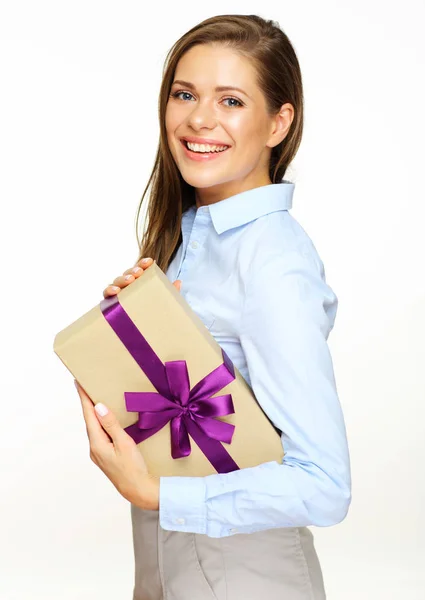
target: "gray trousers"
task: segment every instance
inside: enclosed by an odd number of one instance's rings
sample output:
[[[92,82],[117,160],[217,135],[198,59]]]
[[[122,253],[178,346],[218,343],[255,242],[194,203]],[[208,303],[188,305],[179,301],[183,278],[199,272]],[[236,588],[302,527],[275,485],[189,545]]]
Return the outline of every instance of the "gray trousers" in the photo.
[[[133,600],[326,600],[321,568],[314,546],[314,536],[307,527],[289,527],[266,530],[249,534],[237,534],[222,538],[211,538],[206,535],[164,530],[159,524],[159,511],[145,511],[131,504],[135,567],[135,580]]]

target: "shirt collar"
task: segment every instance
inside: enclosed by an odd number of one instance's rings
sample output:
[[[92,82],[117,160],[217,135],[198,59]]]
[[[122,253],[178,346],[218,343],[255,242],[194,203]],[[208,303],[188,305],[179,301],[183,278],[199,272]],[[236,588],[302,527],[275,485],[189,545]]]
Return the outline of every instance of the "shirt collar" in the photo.
[[[195,204],[185,212],[183,216],[190,215],[193,219],[197,211],[210,212],[212,222],[217,233],[220,234],[230,229],[243,225],[260,217],[273,212],[292,208],[292,201],[295,184],[284,179],[282,182],[262,186],[250,189],[234,195],[215,203],[197,208]]]

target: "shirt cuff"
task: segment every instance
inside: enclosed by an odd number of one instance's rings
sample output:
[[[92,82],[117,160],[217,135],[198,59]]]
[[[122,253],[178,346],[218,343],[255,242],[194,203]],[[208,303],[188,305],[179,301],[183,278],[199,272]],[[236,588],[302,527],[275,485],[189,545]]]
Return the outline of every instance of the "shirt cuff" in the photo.
[[[168,530],[206,534],[207,528],[206,485],[203,477],[177,477],[160,477],[159,510],[160,525],[163,529]]]

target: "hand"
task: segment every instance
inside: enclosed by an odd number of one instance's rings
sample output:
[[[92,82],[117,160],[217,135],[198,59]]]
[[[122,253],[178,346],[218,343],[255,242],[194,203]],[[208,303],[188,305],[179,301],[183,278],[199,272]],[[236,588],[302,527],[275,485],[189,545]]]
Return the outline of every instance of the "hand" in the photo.
[[[100,403],[96,403],[96,410],[93,402],[78,382],[74,380],[80,397],[90,445],[90,458],[107,476],[121,495],[134,505],[146,510],[159,510],[159,478],[149,474],[144,460],[135,442],[122,428],[114,414],[109,410],[105,417],[98,414],[97,409],[105,406]]]
[[[108,286],[103,292],[104,298],[119,293],[121,289],[125,287],[131,283],[137,278],[141,276],[147,268],[153,264],[153,259],[149,258],[143,259],[142,257],[135,266],[124,271],[123,275],[118,277],[114,280],[113,285]],[[175,280],[173,284],[179,292],[180,291],[181,285],[181,280]],[[129,275],[129,279],[125,279],[125,275]]]

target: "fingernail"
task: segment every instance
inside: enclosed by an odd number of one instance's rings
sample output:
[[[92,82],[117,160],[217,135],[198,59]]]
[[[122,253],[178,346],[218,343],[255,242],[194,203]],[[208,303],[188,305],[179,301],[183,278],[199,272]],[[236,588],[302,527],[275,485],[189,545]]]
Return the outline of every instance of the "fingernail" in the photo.
[[[107,408],[104,404],[100,403],[98,403],[95,405],[95,409],[99,416],[104,416],[108,413],[108,409]]]
[[[133,276],[130,274],[126,274],[128,275],[125,275],[124,279],[127,280],[131,279]]]
[[[145,264],[149,261],[153,259],[150,258],[144,258],[142,259],[141,260],[141,261],[144,265]]]
[[[141,267],[134,267],[132,270],[132,272],[137,273],[141,271],[142,270]]]
[[[118,291],[120,288],[117,286],[111,286],[111,289],[114,291]]]

